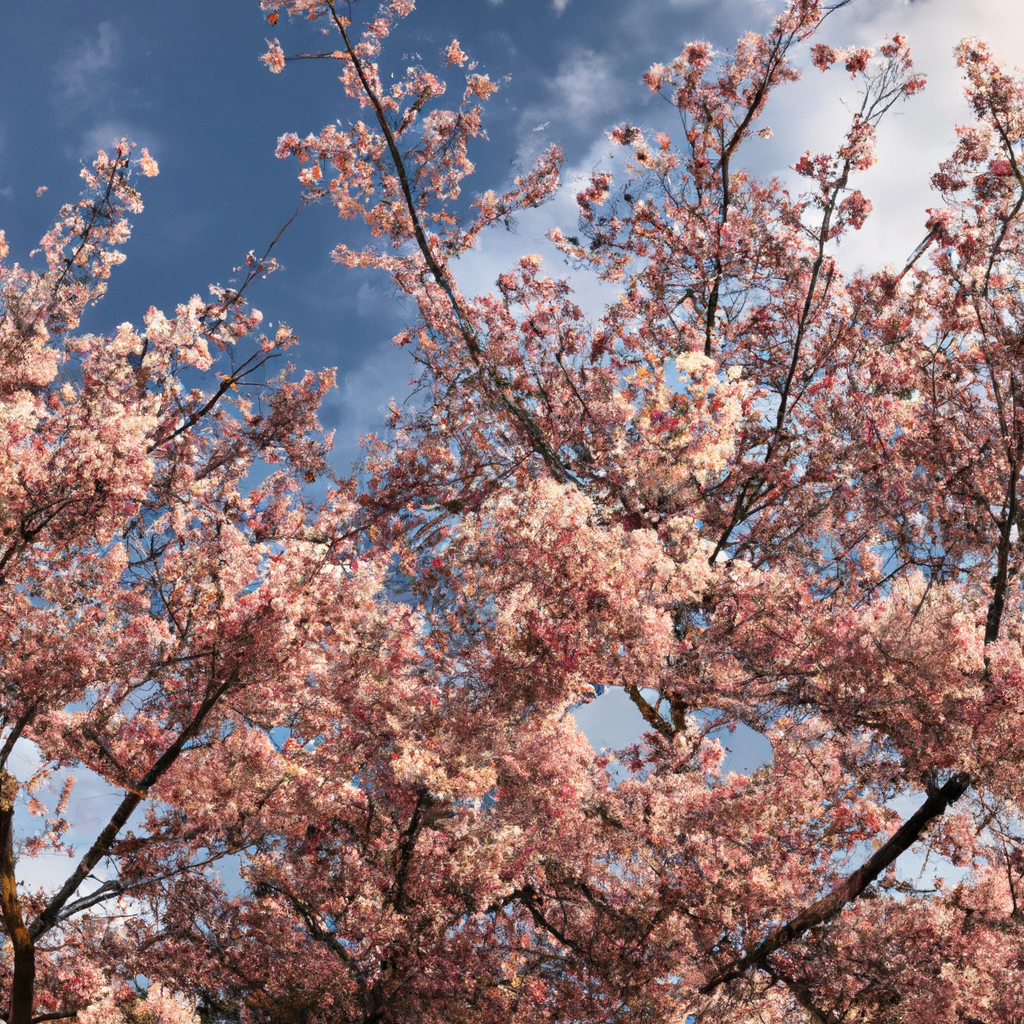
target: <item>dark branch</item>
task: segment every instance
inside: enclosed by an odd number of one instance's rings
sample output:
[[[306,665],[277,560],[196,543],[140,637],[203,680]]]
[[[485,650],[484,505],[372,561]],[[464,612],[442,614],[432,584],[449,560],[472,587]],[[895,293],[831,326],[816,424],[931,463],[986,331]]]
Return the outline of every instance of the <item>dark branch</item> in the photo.
[[[968,773],[957,773],[945,785],[929,794],[925,802],[879,850],[830,893],[807,908],[786,924],[776,929],[751,951],[708,980],[699,990],[703,994],[709,994],[720,985],[739,978],[750,968],[762,965],[767,957],[814,927],[833,917],[847,904],[856,899],[881,873],[918,840],[931,822],[940,816],[967,791],[971,782]]]

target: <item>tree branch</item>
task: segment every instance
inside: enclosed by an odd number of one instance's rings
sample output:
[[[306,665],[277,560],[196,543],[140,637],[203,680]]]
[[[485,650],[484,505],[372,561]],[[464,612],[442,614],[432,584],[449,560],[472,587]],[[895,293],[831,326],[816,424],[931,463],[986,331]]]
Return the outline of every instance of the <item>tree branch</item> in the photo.
[[[92,870],[109,852],[117,836],[137,807],[148,794],[149,790],[175,762],[189,740],[197,734],[205,720],[224,694],[238,678],[237,668],[204,701],[193,719],[136,785],[128,791],[109,821],[62,887],[51,899],[45,908],[27,928],[33,943],[58,923],[63,908]]]
[[[346,31],[346,23],[337,13],[334,0],[326,0],[333,21],[346,46],[347,53],[359,78],[362,88],[374,111],[377,122],[385,139],[390,157],[398,177],[403,198],[411,223],[416,244],[431,276],[444,293],[453,311],[459,332],[475,365],[479,367],[494,390],[495,400],[517,420],[529,438],[531,447],[541,457],[556,480],[564,484],[568,475],[557,454],[550,446],[530,412],[509,397],[507,386],[503,384],[494,370],[483,363],[483,353],[478,336],[465,314],[446,269],[438,262],[421,223],[404,159],[380,101],[370,82],[363,65]]]
[[[673,727],[663,718],[659,712],[646,701],[636,685],[631,684],[623,687],[623,689],[640,712],[647,724],[665,738],[671,741],[674,737]]]
[[[703,994],[710,994],[719,986],[740,977],[749,969],[760,965],[773,953],[814,927],[831,918],[859,896],[882,872],[917,841],[931,822],[940,816],[967,791],[971,783],[970,775],[962,772],[953,776],[945,785],[929,794],[925,802],[879,850],[830,893],[807,908],[790,921],[772,932],[749,953],[710,978],[699,990]]]

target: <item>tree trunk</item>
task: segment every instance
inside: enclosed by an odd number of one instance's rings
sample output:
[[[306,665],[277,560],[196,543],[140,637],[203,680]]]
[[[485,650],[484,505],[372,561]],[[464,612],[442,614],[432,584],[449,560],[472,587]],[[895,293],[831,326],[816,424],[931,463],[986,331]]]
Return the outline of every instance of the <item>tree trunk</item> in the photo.
[[[0,773],[0,911],[5,929],[12,942],[14,965],[9,1008],[7,1018],[9,1024],[31,1024],[34,999],[35,965],[34,943],[25,924],[17,890],[13,844],[14,803],[19,789],[15,777],[5,770]]]

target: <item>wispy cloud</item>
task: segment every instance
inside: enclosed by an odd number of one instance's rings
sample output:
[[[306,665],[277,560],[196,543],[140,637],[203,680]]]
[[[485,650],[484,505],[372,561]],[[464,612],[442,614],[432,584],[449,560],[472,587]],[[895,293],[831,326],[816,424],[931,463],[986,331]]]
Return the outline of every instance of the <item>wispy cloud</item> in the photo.
[[[893,3],[889,0],[859,0],[826,23],[822,39],[836,46],[861,45],[877,47],[888,34],[903,33],[908,37],[917,68],[928,76],[925,92],[894,108],[878,130],[878,165],[856,176],[850,186],[861,189],[875,206],[863,229],[843,239],[838,256],[847,272],[860,265],[872,269],[888,261],[901,266],[925,235],[926,208],[940,206],[943,200],[931,187],[930,177],[956,144],[955,125],[972,122],[973,116],[964,99],[962,75],[953,58],[953,48],[963,36],[977,35],[991,43],[994,53],[1011,67],[1024,63],[1024,9],[1006,0],[931,0],[927,3]],[[806,69],[804,81],[781,91],[768,117],[776,135],[763,151],[782,158],[771,170],[796,192],[805,184],[790,169],[804,149],[825,153],[836,148],[860,97],[845,75]]]
[[[568,134],[585,137],[604,128],[608,113],[606,97],[616,94],[616,77],[611,58],[588,49],[577,49],[566,56],[560,63],[554,75],[546,81],[543,94],[523,110],[520,121],[520,134],[529,155],[537,148],[538,139],[550,133],[553,138],[563,138]]]
[[[99,122],[84,132],[81,142],[79,156],[84,158],[94,155],[98,149],[103,149],[109,152],[123,138],[134,138],[134,132],[128,124],[117,120]]]
[[[333,465],[340,473],[349,473],[362,454],[357,439],[371,433],[384,433],[389,404],[393,399],[400,404],[409,399],[411,378],[417,373],[410,350],[397,347],[389,342],[380,342],[358,367],[344,374],[339,381],[338,389],[326,401],[320,417],[326,428],[336,430],[338,439],[332,454]]]
[[[63,132],[68,156],[88,160],[101,148],[108,151],[123,137],[142,142],[152,148],[155,142],[152,132],[141,132],[135,118],[139,108],[138,97],[128,81],[132,73],[132,53],[117,25],[109,20],[98,24],[58,61],[54,68],[51,101],[56,109],[58,122],[75,129]]]
[[[116,66],[121,44],[119,33],[111,22],[106,21],[97,25],[96,36],[92,39],[86,39],[57,66],[55,100],[58,104],[70,102],[88,105],[95,99],[105,99],[111,84],[112,73]]]

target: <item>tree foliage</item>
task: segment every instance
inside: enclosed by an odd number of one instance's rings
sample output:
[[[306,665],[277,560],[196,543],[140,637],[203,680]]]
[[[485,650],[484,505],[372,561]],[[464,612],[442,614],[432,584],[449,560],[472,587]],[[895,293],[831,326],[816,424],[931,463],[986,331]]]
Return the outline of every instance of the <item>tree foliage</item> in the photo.
[[[47,270],[3,269],[0,332],[0,569],[5,587],[1,762],[29,742],[39,764],[31,780],[0,776],[0,875],[10,1024],[77,1015],[82,1021],[395,1022],[1006,1022],[1024,1015],[1021,790],[1024,653],[1020,589],[1024,388],[1021,378],[1024,85],[973,39],[957,50],[975,117],[932,180],[940,198],[907,265],[843,275],[836,246],[871,213],[855,177],[872,164],[880,119],[924,86],[899,35],[873,51],[812,43],[829,10],[813,0],[793,0],[765,35],[747,34],[729,54],[697,42],[644,78],[679,114],[678,138],[623,124],[609,132],[627,167],[619,178],[596,171],[578,194],[579,234],[549,233],[576,272],[608,282],[618,295],[593,322],[536,255],[524,255],[487,296],[464,295],[451,269],[484,232],[557,191],[561,153],[552,148],[506,192],[461,196],[492,84],[453,40],[442,56],[466,86],[449,106],[442,80],[422,66],[384,82],[385,41],[413,4],[395,0],[358,32],[335,0],[260,0],[269,23],[297,34],[306,20],[334,35],[333,63],[355,120],[279,141],[279,156],[298,159],[304,196],[362,224],[334,252],[342,266],[381,269],[417,306],[416,320],[400,337],[421,365],[419,403],[392,411],[387,437],[367,439],[362,482],[334,480],[319,506],[302,489],[329,470],[315,412],[332,374],[267,376],[267,362],[296,340],[286,326],[268,338],[243,293],[274,261],[251,256],[243,284],[103,338],[77,333],[83,308],[100,296],[138,202],[127,143],[86,175],[88,192],[43,240]],[[814,74],[848,72],[862,97],[836,152],[793,157],[801,191],[744,170],[744,149],[809,45]],[[51,892],[17,883],[15,858],[63,848],[76,765],[124,791],[114,816]],[[601,686],[622,687],[649,728],[629,750],[595,754],[567,712]],[[749,776],[724,771],[720,730],[742,723],[769,737],[773,760]],[[46,782],[65,786],[52,812],[34,794]],[[277,73],[291,60],[276,39],[263,59]]]

